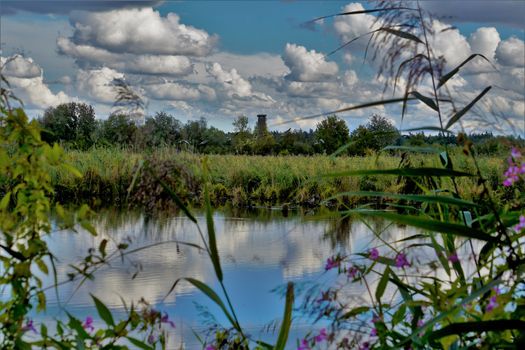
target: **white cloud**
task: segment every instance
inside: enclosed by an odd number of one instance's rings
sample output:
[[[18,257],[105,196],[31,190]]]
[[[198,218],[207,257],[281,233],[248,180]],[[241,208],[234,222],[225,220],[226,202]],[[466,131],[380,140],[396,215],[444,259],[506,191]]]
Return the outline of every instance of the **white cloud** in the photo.
[[[42,109],[71,101],[72,100],[67,94],[62,91],[54,94],[44,82],[43,77],[43,71],[41,67],[34,62],[32,58],[27,58],[20,55],[15,55],[8,58],[0,57],[0,62],[2,72],[10,84],[13,90],[15,95],[27,104]]]
[[[216,98],[215,92],[212,88],[202,85],[195,86],[180,84],[182,83],[169,82],[161,84],[154,84],[146,86],[145,88],[152,98],[163,100],[212,100]]]
[[[472,51],[472,53],[478,53],[482,54],[488,58],[489,60],[493,60],[495,55],[496,49],[498,45],[501,40],[498,31],[493,27],[480,27],[474,32],[470,35],[468,40]]]
[[[525,45],[523,41],[515,37],[511,37],[508,39],[500,42],[496,50],[496,57],[499,63],[506,66],[514,66],[521,67],[525,66]]]
[[[17,54],[12,56],[8,58],[1,57],[0,62],[1,72],[6,76],[14,77],[19,78],[34,78],[42,76],[42,71],[40,67],[34,62],[32,58],[26,58],[21,55]]]
[[[126,8],[103,12],[88,12],[82,11],[72,12],[70,19],[75,29],[72,39],[76,44],[90,45],[118,53],[177,55],[203,56],[209,54],[218,39],[214,36],[209,34],[205,31],[180,23],[180,17],[174,13],[168,13],[166,17],[162,17],[159,12],[149,8],[134,9]]]
[[[455,67],[458,65],[470,55],[471,49],[467,39],[460,33],[458,29],[450,29],[449,25],[434,19],[432,23],[433,30],[437,33],[433,37],[429,38],[430,46],[433,50],[436,57],[443,56],[446,61],[446,65],[448,69]]]
[[[121,73],[106,67],[100,69],[88,70],[79,70],[76,77],[77,87],[78,90],[87,94],[91,98],[99,102],[108,104],[113,103],[116,99],[116,92],[112,82],[116,79],[123,79],[125,75]]]
[[[211,63],[216,62],[220,64],[224,68],[222,69],[230,70],[235,68],[240,75],[245,77],[264,76],[272,77],[273,76],[283,76],[289,73],[289,70],[283,61],[280,55],[271,54],[263,52],[255,54],[246,55],[242,55],[226,52],[218,52],[204,58],[206,63],[206,61]]]
[[[334,19],[334,28],[336,32],[341,38],[342,42],[347,42],[373,30],[376,17],[368,14],[358,14],[360,15],[339,16]],[[343,7],[342,12],[360,11],[365,9],[364,8],[361,3],[351,3]],[[355,45],[366,44],[368,38],[364,38],[364,40],[358,40]]]
[[[315,82],[326,81],[334,79],[338,72],[338,65],[334,62],[326,62],[324,55],[313,50],[308,51],[305,47],[294,44],[287,43],[284,51],[283,58],[284,62],[291,72],[285,77],[290,80],[302,82]]]

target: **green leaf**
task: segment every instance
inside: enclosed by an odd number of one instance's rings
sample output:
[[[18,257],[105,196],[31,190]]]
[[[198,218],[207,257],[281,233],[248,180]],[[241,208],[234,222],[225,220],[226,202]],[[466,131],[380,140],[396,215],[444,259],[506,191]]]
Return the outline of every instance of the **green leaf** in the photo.
[[[135,338],[128,336],[125,338],[128,339],[135,347],[146,350],[152,350],[155,348],[151,346],[150,346],[139,340]]]
[[[286,346],[287,341],[291,327],[292,321],[292,314],[294,299],[294,290],[293,283],[289,282],[287,286],[286,300],[284,313],[278,338],[275,348],[277,350],[284,350]]]
[[[423,41],[416,36],[410,33],[390,28],[382,28],[379,30],[387,32],[393,35],[409,40],[415,41],[415,42],[423,44]]]
[[[474,174],[446,169],[440,168],[431,168],[422,167],[418,168],[406,168],[384,169],[369,169],[346,171],[324,175],[323,177],[332,177],[351,176],[374,175],[393,175],[409,177],[426,176],[455,177],[470,177],[475,176]]]
[[[0,202],[0,210],[3,210],[7,209],[8,206],[10,201],[11,196],[11,192],[10,191],[6,193]]]
[[[386,8],[382,8],[363,10],[350,11],[338,13],[336,14],[328,15],[316,18],[308,22],[315,22],[321,20],[338,16],[345,16],[359,14],[363,14],[379,12],[385,12],[397,10],[418,10],[416,9],[405,7],[388,7]]]
[[[390,267],[388,266],[387,266],[384,271],[376,289],[375,295],[378,302],[380,302],[381,298],[383,295],[389,280],[389,275],[391,271]]]
[[[417,98],[419,100],[432,109],[436,111],[439,111],[439,109],[434,100],[428,97],[423,95],[416,91],[413,91],[409,94],[411,94]]]
[[[427,147],[407,146],[387,146],[382,149],[382,151],[391,150],[409,151],[413,152],[422,153],[438,153],[441,151],[437,149],[432,147]]]
[[[476,239],[483,241],[498,242],[497,238],[490,235],[482,231],[462,225],[453,223],[443,222],[436,220],[428,219],[416,216],[406,215],[402,215],[390,212],[358,209],[356,210],[350,210],[346,212],[352,212],[361,215],[374,216],[384,218],[391,221],[435,232],[439,232],[444,234]]]
[[[440,78],[439,82],[437,87],[438,89],[443,85],[456,74],[459,72],[460,68],[464,66],[467,63],[474,58],[478,56],[490,63],[490,62],[486,57],[481,54],[473,54],[468,57],[468,58],[455,68],[451,71]]]
[[[102,320],[107,324],[113,326],[115,325],[113,317],[110,311],[99,299],[92,295],[91,294],[92,300],[93,298],[98,313]]]
[[[418,195],[402,194],[381,192],[371,191],[350,191],[348,192],[343,192],[336,195],[328,198],[326,202],[339,197],[344,196],[374,197],[384,197],[398,199],[403,199],[412,201],[432,203],[438,203],[462,206],[475,207],[479,207],[479,205],[475,203],[468,201],[451,197],[446,196],[430,195]]]
[[[399,131],[403,132],[422,131],[428,130],[429,131],[433,131],[445,133],[453,134],[453,132],[449,130],[443,129],[439,127],[433,126],[425,126],[421,127],[413,128],[401,130]]]
[[[208,186],[208,170],[206,160],[203,161],[204,183],[204,191],[206,214],[206,220],[207,226],[210,255],[215,271],[217,277],[219,281],[223,281],[223,275],[220,262],[220,258],[218,252],[213,217],[213,211],[211,206]]]
[[[456,323],[451,324],[432,332],[429,336],[429,340],[432,341],[446,336],[455,335],[459,335],[472,332],[477,333],[493,331],[491,332],[500,332],[511,329],[525,331],[525,321],[514,319],[502,319],[500,320],[494,320],[480,321]]]
[[[485,88],[476,98],[461,110],[452,116],[445,127],[445,129],[448,129],[454,124],[465,114],[491,89],[491,85],[490,87]]]
[[[341,318],[345,319],[357,316],[358,315],[366,312],[370,310],[370,307],[366,306],[360,306],[352,309],[348,312],[344,314]]]
[[[439,245],[435,238],[433,234],[431,234],[430,237],[436,254],[442,266],[445,270],[448,276],[450,276],[450,269],[447,258],[446,258],[444,254],[443,255],[444,248]]]
[[[78,336],[81,340],[90,339],[91,337],[84,329],[81,322],[76,318],[69,313],[66,312],[68,316],[69,320],[68,326],[72,329],[75,330]]]

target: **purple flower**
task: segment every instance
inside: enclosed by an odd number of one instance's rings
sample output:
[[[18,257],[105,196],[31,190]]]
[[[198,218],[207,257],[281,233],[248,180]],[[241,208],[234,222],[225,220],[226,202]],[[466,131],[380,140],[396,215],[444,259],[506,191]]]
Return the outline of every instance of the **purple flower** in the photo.
[[[94,319],[90,316],[87,316],[85,321],[84,322],[82,326],[85,330],[92,331],[94,331],[93,320]]]
[[[375,328],[373,328],[370,334],[370,336],[375,337],[377,336],[377,329]]]
[[[357,267],[353,266],[349,268],[348,273],[348,277],[354,279],[355,279],[359,271],[359,269]]]
[[[399,253],[396,257],[395,262],[395,266],[399,268],[407,267],[411,265],[410,264],[407,259],[406,255],[403,253]]]
[[[167,313],[165,313],[161,318],[161,323],[167,323],[173,328],[175,328],[176,327],[174,322],[170,320]]]
[[[511,150],[511,154],[512,158],[516,159],[521,158],[521,154],[519,150],[517,148],[513,147]]]
[[[332,258],[328,258],[326,262],[325,269],[325,271],[327,271],[333,268],[339,267],[340,263],[339,259],[336,257]]]
[[[303,339],[302,338],[301,343],[297,350],[309,350],[311,349],[309,345],[309,343],[307,339]]]
[[[448,260],[453,263],[458,263],[459,261],[459,260],[458,256],[456,252],[451,253],[448,257]]]
[[[524,228],[525,230],[525,216],[520,214],[519,223],[513,228],[516,233],[517,233],[521,232]]]
[[[147,340],[148,343],[150,344],[154,344],[156,342],[157,338],[152,332],[148,337]]]
[[[369,342],[365,342],[361,344],[359,348],[359,350],[368,350],[370,349],[370,345]]]
[[[372,260],[377,260],[379,257],[379,252],[377,248],[372,248],[369,252],[369,258]]]
[[[487,304],[486,311],[489,312],[491,311],[498,306],[497,300],[496,296],[492,296],[489,300],[489,303]]]
[[[34,333],[38,333],[35,327],[34,328],[33,320],[29,319],[26,323],[22,328],[22,332],[26,332],[30,330],[34,332]]]
[[[383,319],[379,316],[374,314],[372,318],[372,322],[375,323],[376,323],[382,320]]]
[[[417,327],[422,327],[424,325],[424,321],[423,319],[419,319],[417,323]]]
[[[327,339],[328,338],[325,327],[320,330],[320,333],[316,336],[314,338],[316,342],[322,342],[322,341]]]
[[[207,350],[217,350],[215,346],[211,345],[206,345],[208,346],[204,349]]]

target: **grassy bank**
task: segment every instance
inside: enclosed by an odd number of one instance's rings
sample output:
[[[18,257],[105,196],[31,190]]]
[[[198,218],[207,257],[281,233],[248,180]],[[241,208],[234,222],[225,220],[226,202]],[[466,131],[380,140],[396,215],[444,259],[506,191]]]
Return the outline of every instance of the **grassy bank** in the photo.
[[[322,175],[349,170],[397,168],[402,158],[390,155],[373,155],[365,157],[292,156],[266,157],[262,156],[207,155],[212,185],[212,200],[216,206],[229,202],[235,206],[287,204],[305,206],[317,206],[324,199],[344,191],[383,191],[397,193],[413,193],[418,191],[416,184],[394,176],[328,177]],[[185,202],[199,205],[202,200],[202,156],[189,153],[181,153],[169,148],[161,148],[150,154],[140,153],[118,148],[98,148],[86,152],[69,151],[67,155],[72,164],[83,174],[83,178],[76,178],[70,174],[52,171],[53,182],[57,192],[57,199],[63,202],[89,201],[93,204],[110,205],[124,205],[135,174],[137,174],[135,185],[129,196],[129,203],[150,207],[169,206],[168,196],[155,178],[143,168],[137,171],[139,162],[147,159],[153,172],[173,188]],[[501,181],[506,163],[501,158],[478,157],[482,172],[495,189]],[[463,198],[476,199],[481,189],[472,178],[458,178],[458,188]],[[437,155],[421,155],[415,154],[410,156],[410,166],[442,167]],[[472,160],[458,153],[453,159],[454,167],[458,170],[475,172]],[[342,198],[333,204],[353,204],[358,198]],[[449,179],[444,179],[440,187],[452,190],[453,186]],[[499,187],[497,197],[505,196],[503,189]]]

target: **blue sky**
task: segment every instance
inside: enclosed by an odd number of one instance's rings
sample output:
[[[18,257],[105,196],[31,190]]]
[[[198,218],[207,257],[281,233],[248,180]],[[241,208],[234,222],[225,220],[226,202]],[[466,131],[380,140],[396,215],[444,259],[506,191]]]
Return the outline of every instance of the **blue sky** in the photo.
[[[74,1],[3,1],[0,9],[2,16],[0,38],[3,64],[15,54],[21,54],[2,69],[18,94],[23,98],[30,113],[37,117],[49,106],[68,101],[79,101],[93,104],[100,119],[112,112],[113,93],[109,85],[114,78],[124,78],[149,101],[146,113],[164,110],[183,120],[205,117],[210,124],[231,130],[231,121],[236,115],[245,114],[253,118],[256,113],[266,113],[277,123],[295,118],[334,110],[392,95],[390,91],[383,95],[384,76],[377,77],[378,64],[370,61],[363,63],[364,44],[360,41],[329,57],[323,56],[373,24],[373,15],[348,16],[329,19],[310,27],[304,25],[308,20],[347,9],[369,8],[374,5],[363,2],[340,1]],[[491,124],[505,125],[500,132],[524,133],[525,125],[525,65],[524,42],[525,2],[511,1],[423,1],[421,6],[438,16],[432,26],[439,30],[453,25],[456,29],[439,32],[435,40],[436,54],[447,58],[447,70],[477,50],[488,56],[498,70],[497,74],[488,66],[476,61],[456,78],[450,88],[457,93],[459,104],[466,103],[488,84],[495,86],[476,117],[464,124],[467,129],[492,129]],[[351,129],[365,122],[372,113],[384,114],[399,126],[414,127],[428,121],[429,111],[421,103],[410,107],[408,120],[402,125],[398,106],[393,106],[343,113]],[[288,123],[286,127],[313,128],[318,120]],[[494,115],[503,115],[509,123],[497,123]]]

